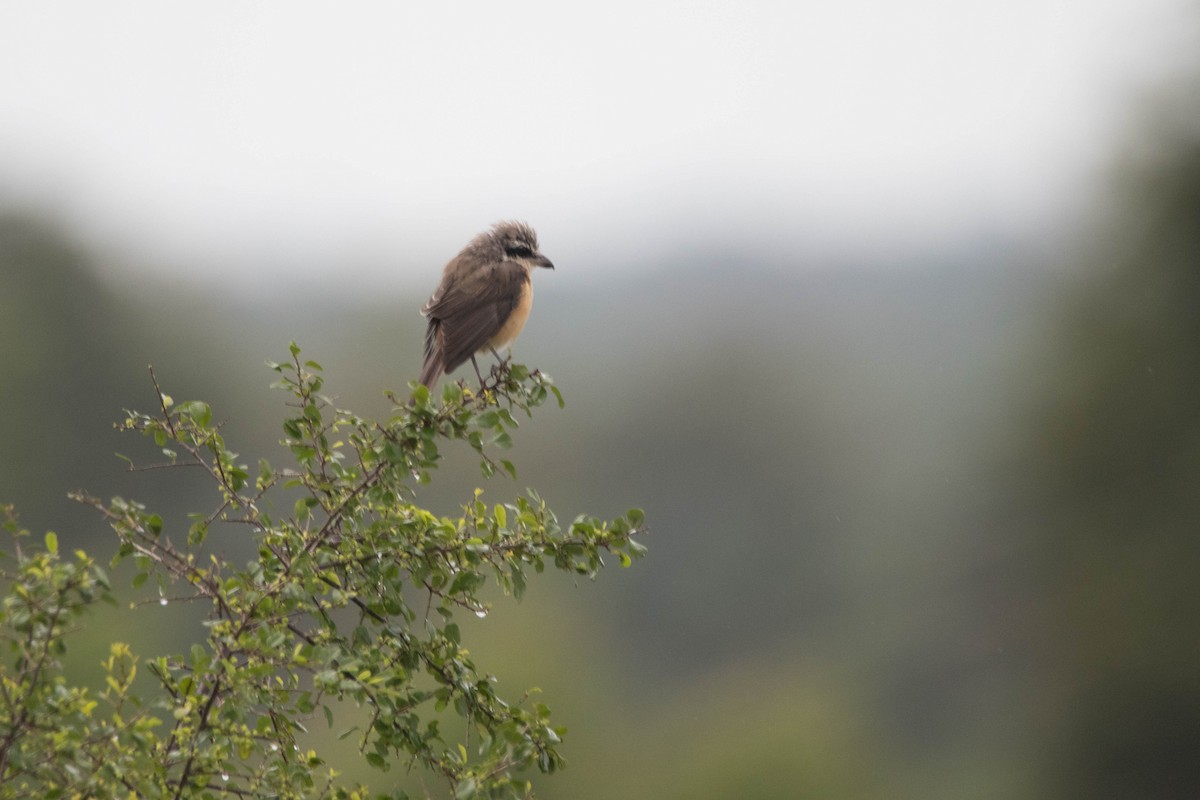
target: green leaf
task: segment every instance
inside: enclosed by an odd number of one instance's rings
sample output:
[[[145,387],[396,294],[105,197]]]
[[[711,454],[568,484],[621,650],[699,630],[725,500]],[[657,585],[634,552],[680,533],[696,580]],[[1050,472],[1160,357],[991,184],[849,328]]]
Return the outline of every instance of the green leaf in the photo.
[[[523,569],[517,562],[510,565],[510,574],[513,597],[518,600],[522,598],[525,592],[527,584],[527,580]]]
[[[258,462],[258,482],[260,487],[264,486],[270,482],[273,477],[273,473],[269,462],[264,458],[260,458]]]
[[[451,595],[455,595],[464,593],[472,596],[485,579],[477,573],[464,571],[455,576],[455,578],[447,594]]]
[[[240,491],[246,484],[249,474],[243,465],[232,467],[227,472],[232,487],[234,491]]]
[[[47,551],[53,554],[57,554],[58,550],[58,543],[57,536],[53,531],[45,533],[45,543]]]
[[[192,524],[189,528],[187,540],[189,545],[196,546],[204,542],[207,534],[208,526],[204,521],[199,521]]]
[[[201,427],[208,427],[211,421],[211,408],[207,403],[200,401],[187,401],[177,407],[173,413],[177,414],[181,417],[188,417]]]
[[[317,498],[313,497],[302,497],[295,502],[293,513],[297,520],[302,520],[307,519],[310,515],[310,509],[316,506],[319,502]]]

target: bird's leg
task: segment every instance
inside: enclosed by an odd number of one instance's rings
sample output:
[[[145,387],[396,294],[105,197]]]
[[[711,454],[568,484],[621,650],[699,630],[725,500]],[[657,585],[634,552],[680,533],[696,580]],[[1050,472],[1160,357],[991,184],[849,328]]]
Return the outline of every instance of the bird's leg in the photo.
[[[475,370],[480,383],[481,389],[484,385],[484,381],[478,367],[475,356],[473,353],[470,358],[473,366]]]
[[[511,359],[511,349],[508,356],[502,357],[494,347],[489,348],[494,356],[497,360],[498,364],[497,366],[502,369],[508,364]]]

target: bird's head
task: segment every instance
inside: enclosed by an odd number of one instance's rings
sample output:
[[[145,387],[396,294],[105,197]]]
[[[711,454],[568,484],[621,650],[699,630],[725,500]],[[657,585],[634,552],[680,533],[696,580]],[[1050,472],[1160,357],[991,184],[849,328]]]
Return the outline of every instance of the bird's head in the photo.
[[[514,261],[529,269],[535,267],[554,269],[553,263],[539,251],[536,232],[524,222],[505,221],[498,223],[485,235],[490,239],[489,244],[495,249],[502,260]]]

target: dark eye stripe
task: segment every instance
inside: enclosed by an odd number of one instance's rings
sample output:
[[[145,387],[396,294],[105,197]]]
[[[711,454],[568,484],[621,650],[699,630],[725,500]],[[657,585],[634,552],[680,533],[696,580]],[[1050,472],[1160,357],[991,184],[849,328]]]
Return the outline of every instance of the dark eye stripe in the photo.
[[[527,257],[533,257],[533,252],[530,248],[523,246],[511,246],[505,249],[509,256]]]

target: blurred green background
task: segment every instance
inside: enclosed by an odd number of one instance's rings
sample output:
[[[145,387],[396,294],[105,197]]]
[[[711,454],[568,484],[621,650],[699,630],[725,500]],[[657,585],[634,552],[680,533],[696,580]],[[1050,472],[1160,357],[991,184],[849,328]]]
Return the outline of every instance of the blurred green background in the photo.
[[[537,303],[516,357],[551,373],[567,398],[565,410],[545,409],[519,431],[514,456],[520,479],[485,483],[495,501],[534,486],[563,517],[644,507],[652,529],[647,560],[581,584],[549,575],[534,582],[521,604],[499,599],[487,620],[463,622],[466,643],[511,695],[535,684],[568,732],[568,770],[537,784],[540,798],[1200,798],[1200,105],[1191,75],[1175,75],[1167,89],[1127,101],[1129,118],[1070,211],[1026,229],[958,232],[904,247],[812,246],[755,240],[715,224],[664,228],[631,269],[627,250],[613,253],[542,230],[542,247],[560,269],[537,277]],[[420,286],[394,286],[356,277],[352,252],[326,267],[325,280],[307,280],[285,254],[269,253],[249,285],[198,255],[183,268],[139,253],[134,235],[116,250],[64,204],[10,190],[0,221],[0,500],[16,503],[24,524],[107,559],[114,541],[98,518],[64,499],[70,488],[141,498],[175,522],[211,503],[202,486],[174,473],[127,474],[114,452],[150,457],[150,447],[111,431],[123,408],[153,406],[147,363],[175,399],[208,399],[246,461],[277,456],[281,401],[262,362],[283,357],[290,338],[327,368],[327,390],[360,414],[385,413],[384,389],[402,391],[418,370],[423,322],[417,313],[443,262],[419,263]],[[182,646],[201,631],[185,610],[148,605],[131,612],[102,611],[80,632],[75,650],[80,680],[94,680],[107,641],[130,638],[143,654]],[[472,458],[454,454],[420,499],[450,515],[480,481]],[[426,235],[421,244],[448,257],[464,242]],[[364,771],[351,776],[386,786],[399,777]]]

